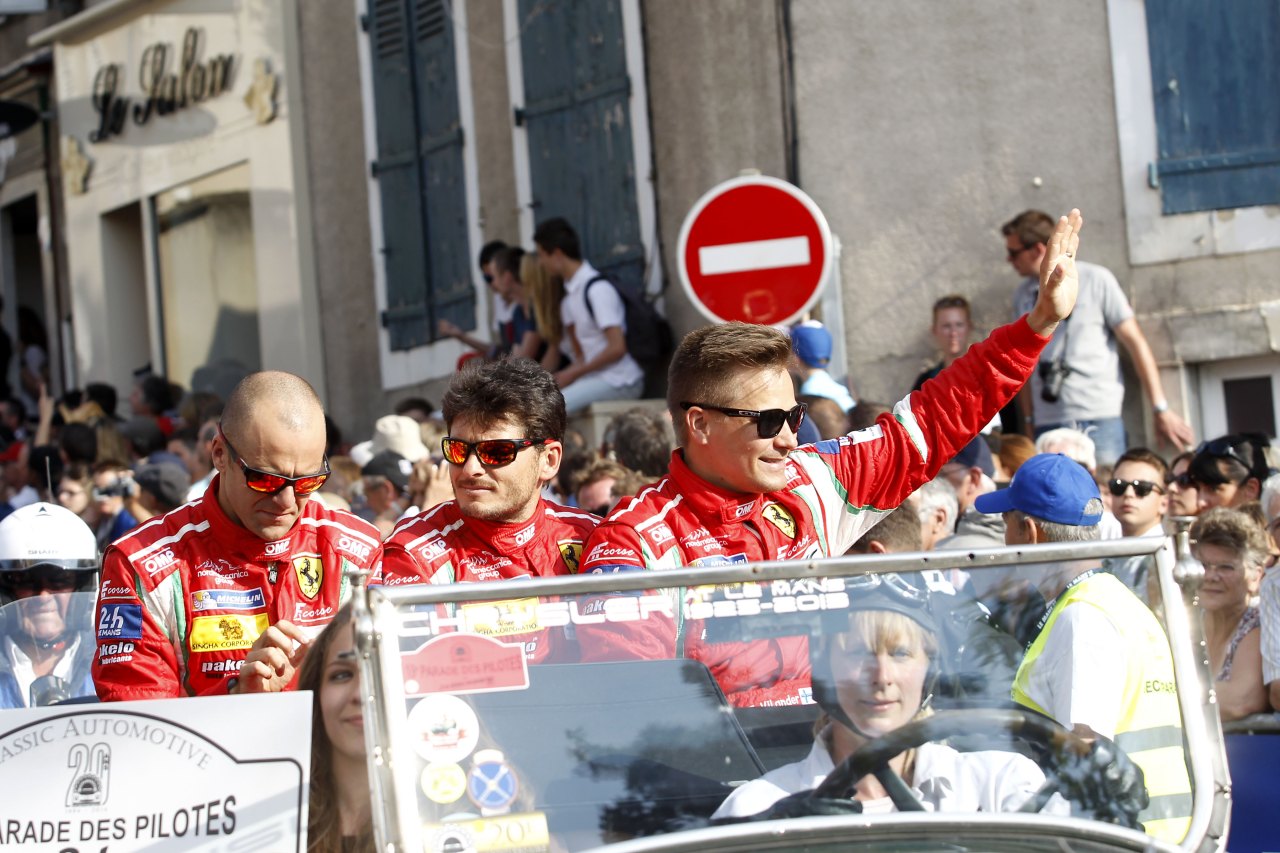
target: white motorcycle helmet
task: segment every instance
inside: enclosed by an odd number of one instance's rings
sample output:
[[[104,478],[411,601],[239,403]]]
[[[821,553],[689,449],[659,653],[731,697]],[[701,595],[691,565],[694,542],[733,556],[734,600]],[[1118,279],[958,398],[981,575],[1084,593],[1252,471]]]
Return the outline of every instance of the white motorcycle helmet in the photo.
[[[0,604],[11,602],[24,587],[29,588],[35,576],[53,581],[59,591],[88,591],[96,589],[99,556],[94,532],[78,515],[63,507],[51,503],[37,502],[16,510],[0,522]]]

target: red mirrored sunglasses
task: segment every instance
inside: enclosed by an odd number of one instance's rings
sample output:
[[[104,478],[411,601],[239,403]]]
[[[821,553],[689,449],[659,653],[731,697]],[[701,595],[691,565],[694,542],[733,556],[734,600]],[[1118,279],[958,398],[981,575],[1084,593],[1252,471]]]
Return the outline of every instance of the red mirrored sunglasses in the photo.
[[[250,467],[243,459],[223,432],[222,437],[229,451],[240,467],[244,475],[247,486],[253,491],[268,495],[275,495],[288,486],[292,485],[295,495],[300,496],[309,495],[322,487],[331,472],[327,457],[323,461],[324,468],[322,472],[298,477],[291,477]]]

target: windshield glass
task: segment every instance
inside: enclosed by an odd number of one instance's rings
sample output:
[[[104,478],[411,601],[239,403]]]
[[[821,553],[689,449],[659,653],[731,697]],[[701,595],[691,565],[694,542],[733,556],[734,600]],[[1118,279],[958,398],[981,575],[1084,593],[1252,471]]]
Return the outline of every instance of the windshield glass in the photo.
[[[1097,558],[965,571],[922,569],[924,554],[839,560],[830,572],[814,575],[814,564],[767,564],[763,577],[747,566],[521,584],[462,585],[449,589],[374,590],[386,743],[390,744],[399,817],[429,850],[574,850],[675,832],[816,815],[856,815],[862,820],[892,820],[919,810],[951,815],[1030,814],[1049,828],[1074,817],[1176,843],[1190,825],[1191,793],[1169,645],[1160,619]],[[1123,612],[1124,627],[1111,630],[1090,617],[1090,603],[1101,600]],[[659,587],[679,579],[739,580]],[[578,592],[595,581],[613,589]]]
[[[82,592],[59,588],[29,589],[10,587],[24,596],[0,605],[0,709],[46,706],[75,698],[96,696],[89,671],[97,649],[95,641],[95,591]],[[123,617],[107,606],[103,637],[128,636],[122,629]],[[133,648],[125,639],[107,649],[109,654],[130,654]]]

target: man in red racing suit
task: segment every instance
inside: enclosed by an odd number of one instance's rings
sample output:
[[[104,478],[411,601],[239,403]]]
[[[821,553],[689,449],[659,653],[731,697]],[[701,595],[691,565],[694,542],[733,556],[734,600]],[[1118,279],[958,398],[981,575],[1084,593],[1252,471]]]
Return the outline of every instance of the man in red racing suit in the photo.
[[[319,400],[306,382],[287,373],[251,373],[230,395],[212,451],[217,473],[203,497],[137,528],[109,547],[104,556],[97,614],[98,649],[91,674],[102,701],[184,696],[283,689],[289,684],[309,640],[325,626],[348,595],[347,568],[372,569],[381,548],[375,527],[348,513],[330,510],[307,496],[324,481],[324,425]],[[242,666],[258,676],[240,678]]]
[[[449,435],[442,443],[456,498],[399,523],[385,544],[382,560],[373,582],[387,584],[472,582],[576,573],[584,541],[598,520],[595,516],[541,499],[540,490],[559,471],[566,418],[563,398],[551,375],[529,359],[490,363],[456,374],[441,404]],[[577,658],[576,644],[568,630],[539,626],[533,600],[459,604],[447,619],[464,619],[469,630],[504,640],[522,642],[530,662],[571,662]]]
[[[1059,222],[1042,270],[1040,299],[1030,315],[1001,328],[865,430],[796,450],[795,430],[802,418],[786,368],[791,346],[787,336],[765,327],[731,324],[701,328],[685,338],[673,359],[668,401],[681,447],[673,455],[669,478],[620,505],[589,537],[582,560],[583,572],[605,572],[842,555],[867,530],[934,476],[1024,384],[1049,338],[1073,305],[1077,282],[1073,258],[1081,219],[1075,210]],[[810,701],[807,647],[803,637],[718,643],[707,641],[705,620],[688,618],[689,596],[683,609],[675,608],[675,625],[661,618],[604,629],[586,625],[578,627],[583,659],[660,658],[679,653],[706,663],[735,706],[796,704]],[[795,591],[773,585],[774,600]]]

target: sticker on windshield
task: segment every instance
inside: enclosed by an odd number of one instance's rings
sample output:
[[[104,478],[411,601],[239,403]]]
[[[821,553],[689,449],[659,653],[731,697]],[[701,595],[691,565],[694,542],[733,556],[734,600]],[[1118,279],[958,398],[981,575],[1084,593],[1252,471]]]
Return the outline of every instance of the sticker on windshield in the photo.
[[[452,695],[431,695],[417,703],[409,713],[407,720],[411,731],[415,734],[414,749],[428,763],[446,764],[459,762],[467,758],[476,748],[479,735],[479,724],[474,710],[464,701]]]
[[[430,640],[417,649],[402,654],[401,663],[406,694],[412,696],[433,693],[463,694],[526,689],[530,686],[524,645],[503,643],[495,639],[475,634],[447,634]]]
[[[550,848],[550,838],[545,815],[540,811],[441,824],[427,824],[423,827],[424,849],[430,853],[514,853],[546,853]]]
[[[490,603],[461,604],[460,609],[465,615],[472,630],[486,636],[505,636],[528,633],[537,630],[540,626],[537,615],[538,598],[528,598]]]
[[[519,784],[515,774],[505,760],[502,751],[491,749],[477,751],[467,781],[467,796],[486,815],[504,813],[509,810],[519,791]]]
[[[444,805],[457,802],[467,790],[467,775],[457,763],[429,764],[422,772],[420,782],[424,794],[433,802]]]

